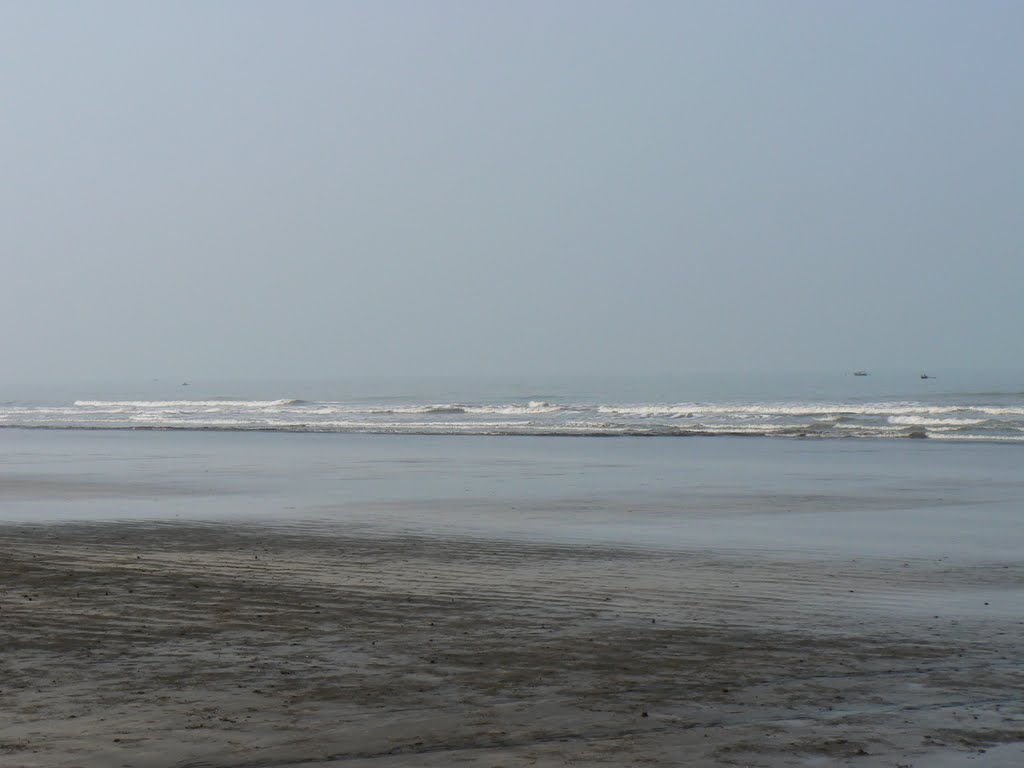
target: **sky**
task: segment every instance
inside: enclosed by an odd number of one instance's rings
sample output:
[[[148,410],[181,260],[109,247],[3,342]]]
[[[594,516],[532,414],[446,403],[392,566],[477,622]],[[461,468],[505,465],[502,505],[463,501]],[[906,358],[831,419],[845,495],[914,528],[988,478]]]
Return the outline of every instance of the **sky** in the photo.
[[[305,377],[554,374],[907,367],[932,370],[1020,366],[1024,347],[1024,4],[1017,2],[796,2],[409,1],[371,2],[4,2],[0,6],[0,360],[6,377]]]

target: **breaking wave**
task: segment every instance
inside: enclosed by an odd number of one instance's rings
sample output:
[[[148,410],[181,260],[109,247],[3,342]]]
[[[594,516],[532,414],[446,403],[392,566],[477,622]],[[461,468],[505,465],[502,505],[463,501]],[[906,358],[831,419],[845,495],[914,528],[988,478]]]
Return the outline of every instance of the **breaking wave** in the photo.
[[[73,403],[76,407],[99,408],[137,408],[144,409],[213,407],[224,408],[262,408],[302,404],[307,401],[287,399],[265,401],[216,399],[208,400],[174,400],[152,401],[141,400],[125,401],[77,400]]]
[[[995,404],[988,400],[953,402],[821,402],[799,401],[747,402],[612,403],[556,402],[541,399],[499,402],[392,402],[279,399],[206,398],[155,400],[79,399],[70,403],[0,404],[0,428],[59,429],[333,432],[400,434],[681,437],[700,436],[759,436],[773,438],[840,439],[882,439],[927,438],[939,440],[969,440],[1018,443],[1024,441],[1024,402]]]
[[[931,418],[923,416],[899,416],[895,415],[888,417],[888,421],[893,424],[911,426],[955,426],[960,427],[973,426],[985,423],[989,419],[979,418]]]

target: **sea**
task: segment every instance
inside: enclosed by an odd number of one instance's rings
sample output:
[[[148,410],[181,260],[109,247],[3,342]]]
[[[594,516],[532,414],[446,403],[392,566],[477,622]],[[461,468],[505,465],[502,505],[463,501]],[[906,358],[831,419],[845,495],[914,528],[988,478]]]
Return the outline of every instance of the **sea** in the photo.
[[[741,564],[721,596],[741,586],[756,604],[813,603],[819,585],[808,582],[791,594],[781,587],[802,564],[830,573],[875,573],[841,604],[845,613],[885,628],[897,616],[953,616],[958,621],[1008,621],[1024,612],[1019,563],[1024,543],[1024,388],[1019,377],[848,374],[537,380],[462,379],[236,382],[189,380],[136,383],[41,383],[4,392],[0,415],[0,526],[99,525],[113,537],[122,525],[203,527],[238,526],[268,533],[458,542],[490,551],[513,551],[520,545],[555,547],[552,551],[616,553],[609,562],[629,563],[628,552]],[[924,585],[876,576],[937,569],[950,576]],[[784,575],[769,584],[755,575],[767,568]]]
[[[83,521],[245,521],[282,526],[340,526],[353,531],[597,543],[692,550],[786,551],[791,555],[956,557],[997,561],[1019,557],[1024,533],[1024,374],[905,373],[750,374],[558,379],[354,379],[338,381],[175,381],[5,384],[0,405],[0,523]]]
[[[255,381],[153,380],[140,382],[8,383],[0,392],[0,427],[21,429],[238,431],[573,437],[658,437],[679,438],[747,436],[787,439],[917,439],[1024,443],[1024,371],[939,373],[846,371],[822,373],[714,374],[632,377],[350,379],[333,381]]]

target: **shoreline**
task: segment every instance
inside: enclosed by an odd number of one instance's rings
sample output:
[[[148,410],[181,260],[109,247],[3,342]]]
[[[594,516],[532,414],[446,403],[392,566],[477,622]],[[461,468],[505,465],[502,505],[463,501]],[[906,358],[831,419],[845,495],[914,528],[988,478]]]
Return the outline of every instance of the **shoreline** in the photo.
[[[1006,435],[956,435],[916,431],[906,434],[822,434],[808,430],[767,432],[679,430],[674,432],[634,430],[620,431],[563,431],[553,430],[463,431],[429,430],[316,428],[307,426],[274,427],[250,426],[227,427],[217,426],[133,425],[116,426],[0,424],[0,430],[15,432],[152,433],[298,435],[323,435],[413,438],[500,438],[602,440],[681,440],[705,438],[726,440],[731,439],[769,441],[823,443],[835,442],[896,444],[924,442],[947,445],[967,444],[1024,446],[1024,436]]]
[[[0,635],[4,648],[0,708],[8,715],[0,729],[0,754],[12,768],[134,766],[449,765],[679,764],[696,765],[920,765],[1012,765],[1024,754],[1024,675],[1015,662],[1023,637],[1020,617],[990,596],[1019,594],[1022,566],[1011,562],[960,564],[926,558],[792,559],[782,554],[716,552],[366,531],[353,535],[340,524],[278,526],[252,523],[110,522],[0,525]],[[953,591],[965,597],[932,614],[907,609]]]

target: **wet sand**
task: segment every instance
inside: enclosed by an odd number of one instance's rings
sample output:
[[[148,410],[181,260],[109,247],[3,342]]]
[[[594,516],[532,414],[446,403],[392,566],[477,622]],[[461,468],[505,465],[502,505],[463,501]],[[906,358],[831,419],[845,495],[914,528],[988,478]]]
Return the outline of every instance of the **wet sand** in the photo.
[[[1016,559],[955,561],[945,557],[845,557],[806,553],[657,547],[363,531],[324,522],[295,525],[151,522],[1,526],[0,544],[0,763],[11,768],[338,766],[537,766],[589,765],[790,766],[1007,766],[1024,764],[1024,676],[1020,606],[1024,567]]]

